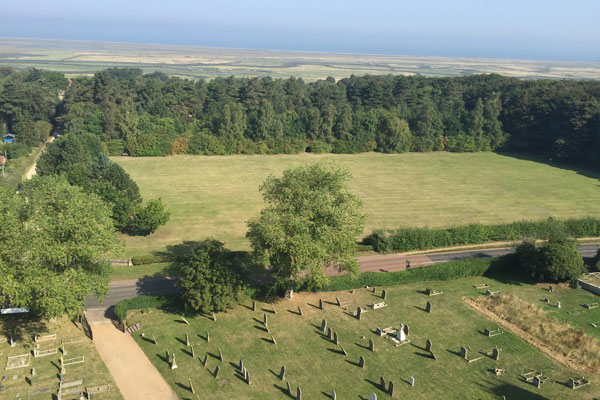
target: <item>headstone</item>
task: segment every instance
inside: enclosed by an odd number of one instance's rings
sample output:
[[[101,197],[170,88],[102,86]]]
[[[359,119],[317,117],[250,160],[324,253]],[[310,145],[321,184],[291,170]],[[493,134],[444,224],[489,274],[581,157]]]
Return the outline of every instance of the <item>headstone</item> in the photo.
[[[212,312],[212,320],[215,321],[216,321],[216,316],[214,312]]]
[[[168,364],[170,361],[170,355],[167,349],[166,352],[166,359]],[[62,365],[62,362],[61,363]]]
[[[10,338],[10,347],[15,347],[16,343],[17,342],[14,342],[12,335]]]
[[[412,375],[410,378],[410,384],[411,386],[415,386],[415,379]]]
[[[559,308],[561,308],[561,302],[559,301],[556,302],[556,307]]]
[[[244,360],[240,359],[239,370],[242,371],[244,370],[244,366],[243,361]]]
[[[364,368],[365,366],[365,360],[363,356],[360,356],[359,360],[359,364],[360,368]]]
[[[248,371],[246,370],[245,369],[246,374],[245,372],[245,379],[247,384],[250,385],[250,376]]]
[[[383,376],[381,376],[380,379],[380,387],[382,391],[386,391],[387,387],[386,389],[386,382]]]
[[[382,299],[386,300],[387,294],[386,290],[384,290],[386,289],[382,290]]]
[[[492,352],[492,358],[495,360],[499,360],[499,355],[500,349],[496,348],[494,348]]]
[[[285,366],[282,366],[281,369],[279,377],[282,382],[285,378]]]
[[[390,381],[389,384],[388,389],[388,393],[392,398],[394,394],[394,387],[393,382]]]
[[[461,346],[461,357],[465,359],[466,361],[468,358],[468,350],[463,346]]]
[[[348,355],[346,351],[343,347],[344,346],[341,346],[341,350],[345,357],[349,356]]]
[[[172,370],[178,368],[175,357],[175,353],[173,353],[173,356],[171,364],[171,368]]]
[[[542,383],[542,381],[538,376],[534,376],[533,381],[534,386],[537,386],[535,387],[540,388]]]
[[[302,310],[300,306],[298,306],[298,314],[301,316],[303,316]]]
[[[190,347],[189,336],[187,332],[185,335],[186,346],[189,347]]]
[[[210,338],[209,331],[206,331],[206,341],[209,342],[210,342]]]
[[[431,302],[428,301],[426,305],[426,312],[430,313],[431,311]]]
[[[274,337],[272,335],[271,338],[272,343],[276,345],[277,343]]]
[[[297,389],[296,400],[300,400],[302,399],[302,395],[300,386],[299,385]]]
[[[336,301],[338,306],[339,306],[343,305],[341,303],[341,299],[340,301],[339,297],[336,296]]]
[[[292,288],[288,288],[286,291],[285,296],[286,299],[293,299],[293,290]]]
[[[410,259],[406,259],[406,269],[410,269],[411,267]]]
[[[335,345],[338,345],[338,336],[337,332],[334,332],[334,336],[333,341]]]
[[[410,335],[409,334],[409,327],[408,325],[404,325],[404,328],[403,329],[406,336]]]
[[[152,336],[154,344],[157,345],[157,341],[154,335]]]
[[[292,395],[292,391],[291,386],[289,382],[287,382],[287,389],[288,395],[292,396],[290,395]]]
[[[375,351],[374,347],[374,343],[372,339],[369,339],[369,349],[372,353],[373,352]]]
[[[277,315],[277,312],[273,304],[272,305],[272,310],[274,315]]]
[[[404,331],[402,326],[400,326],[400,327],[397,331],[396,336],[396,340],[402,342],[406,340],[406,335]]]
[[[431,352],[432,347],[432,343],[430,339],[427,339],[425,348],[427,352],[428,351]]]
[[[193,394],[195,394],[194,388],[192,383],[191,379],[188,378],[189,382],[189,386],[190,390],[192,393]]]
[[[554,290],[554,286],[552,285],[550,285],[548,290],[551,294]]]
[[[263,320],[263,325],[267,326],[268,322],[268,318],[266,313],[264,313]]]
[[[219,358],[222,363],[224,360],[222,352],[220,348],[218,348]]]
[[[375,294],[376,293],[376,289],[374,286],[372,289],[372,293]]]
[[[193,345],[190,346],[191,350],[192,358],[195,358],[195,351]]]
[[[377,400],[377,395],[374,393],[372,393],[369,398],[369,400]]]
[[[337,395],[335,390],[333,390],[331,396],[330,396],[332,400],[337,400]]]
[[[329,340],[332,340],[332,328],[330,327],[328,327],[327,332],[327,336]]]
[[[31,371],[31,375],[34,376],[36,375],[36,371],[35,368],[32,368]]]
[[[61,344],[61,350],[62,354],[66,356],[68,354],[66,349],[65,348],[64,344],[65,343]]]
[[[186,325],[190,325],[190,323],[186,320],[188,319],[185,319],[182,315],[181,318]]]
[[[326,332],[327,324],[327,322],[324,318],[322,321],[321,327],[321,331],[324,333]]]
[[[220,370],[220,367],[217,365],[215,369],[214,376],[214,378],[217,378],[219,374]]]
[[[319,299],[319,309],[322,310],[323,310],[323,303],[322,299]]]
[[[256,301],[253,301],[252,304],[252,310],[255,311],[256,311]]]
[[[205,354],[205,356],[203,362],[202,362],[204,367],[206,367],[206,366],[208,359],[208,354]]]
[[[357,319],[360,320],[361,320],[362,315],[360,314],[362,314],[362,310],[361,307],[358,307],[357,310]]]

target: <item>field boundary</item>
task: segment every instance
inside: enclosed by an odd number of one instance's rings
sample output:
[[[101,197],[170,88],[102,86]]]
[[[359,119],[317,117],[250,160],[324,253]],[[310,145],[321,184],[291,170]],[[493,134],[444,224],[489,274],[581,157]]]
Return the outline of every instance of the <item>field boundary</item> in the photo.
[[[552,349],[547,345],[541,342],[537,339],[517,326],[507,321],[490,311],[480,306],[472,299],[463,297],[463,301],[467,306],[483,315],[487,318],[507,329],[526,342],[539,350],[547,356],[567,367],[582,373],[589,373],[591,372],[581,367],[581,365],[570,361],[564,357],[557,354],[556,350]]]

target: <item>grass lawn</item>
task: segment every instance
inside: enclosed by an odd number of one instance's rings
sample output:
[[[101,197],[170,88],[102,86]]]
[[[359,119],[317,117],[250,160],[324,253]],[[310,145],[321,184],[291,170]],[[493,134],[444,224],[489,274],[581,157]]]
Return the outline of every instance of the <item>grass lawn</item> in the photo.
[[[295,394],[298,385],[302,388],[303,398],[314,399],[325,398],[335,389],[339,397],[345,399],[368,398],[373,391],[381,398],[388,398],[378,386],[381,376],[395,383],[395,398],[428,399],[495,399],[505,396],[509,399],[530,399],[559,398],[592,399],[598,392],[600,377],[585,375],[593,383],[575,392],[563,385],[569,377],[577,377],[582,375],[560,365],[509,332],[489,338],[482,334],[483,329],[498,327],[463,303],[462,296],[475,297],[481,295],[473,284],[488,283],[493,290],[513,291],[531,298],[548,296],[542,287],[510,283],[480,277],[453,281],[427,282],[426,286],[444,290],[443,295],[428,297],[420,292],[426,285],[422,283],[387,288],[387,307],[366,312],[360,322],[347,312],[381,300],[379,287],[376,295],[364,289],[334,293],[296,294],[293,300],[280,301],[274,305],[278,315],[270,314],[270,305],[258,302],[256,311],[244,306],[217,315],[216,323],[204,316],[188,317],[189,325],[184,324],[178,315],[159,310],[142,310],[129,312],[128,323],[141,322],[142,329],[133,336],[181,399],[195,399],[188,388],[188,378],[192,381],[199,398],[222,399],[286,399],[286,384],[277,377],[282,365],[286,366],[286,378]],[[399,323],[409,324],[411,343],[396,347],[388,340],[375,334],[376,327],[397,327]],[[582,301],[590,302],[598,298],[580,290],[561,289],[554,293],[563,299],[566,310]],[[536,369],[557,382],[547,382],[539,390],[519,378],[519,374]],[[480,351],[488,352],[495,346],[501,349],[499,362],[485,356],[479,361],[468,363],[457,354],[462,346],[470,346],[470,358],[480,357]],[[333,344],[318,329],[324,317],[339,336],[340,344],[348,352],[348,358],[341,354],[341,347]],[[250,374],[251,386],[241,380],[236,366],[241,357]],[[171,353],[175,352],[178,368],[172,371],[164,358],[167,350]],[[431,339],[437,360],[431,359],[423,348],[427,339]],[[186,332],[195,350],[195,359],[185,344]],[[261,323],[265,312],[268,316],[269,333],[264,331]],[[429,299],[433,305],[431,314],[422,309]],[[362,355],[366,361],[366,368],[362,369],[356,364]],[[368,351],[369,338],[375,342],[375,353]],[[320,297],[326,302],[322,312],[316,306]],[[340,297],[344,307],[334,306],[335,295]],[[496,377],[493,368],[503,368],[505,373]],[[212,374],[218,365],[221,372],[216,380]],[[408,383],[412,375],[417,383],[412,388]],[[303,317],[295,314],[299,304],[303,311]],[[202,364],[205,354],[209,354],[206,368]],[[218,359],[219,348],[223,352],[224,362]],[[204,339],[207,329],[210,333],[210,343]],[[149,340],[154,334],[158,345]],[[272,334],[278,344],[270,342]]]
[[[30,154],[13,160],[9,160],[5,168],[5,177],[3,178],[0,172],[0,186],[10,187],[16,189],[18,185],[22,180],[23,176],[33,164],[43,148],[41,147],[33,147]]]
[[[444,226],[474,222],[497,223],[526,219],[543,219],[550,216],[563,217],[600,216],[600,187],[598,175],[549,165],[525,159],[491,153],[457,154],[439,152],[392,155],[373,153],[353,155],[317,155],[311,154],[289,155],[180,156],[139,158],[113,157],[137,182],[145,199],[161,197],[171,211],[171,220],[150,237],[122,236],[126,243],[124,255],[131,256],[163,250],[167,246],[212,236],[226,243],[229,248],[236,250],[248,249],[245,222],[264,207],[258,188],[270,173],[279,174],[286,168],[323,160],[330,160],[349,169],[352,174],[351,190],[363,200],[367,217],[365,234],[373,229],[406,226]]]
[[[65,383],[83,380],[82,391],[87,387],[92,387],[110,384],[110,391],[100,393],[93,398],[108,400],[120,400],[122,397],[109,372],[97,352],[92,342],[66,317],[60,318],[53,322],[23,320],[14,316],[3,315],[0,321],[0,339],[14,335],[16,346],[11,348],[7,342],[0,343],[0,367],[5,371],[1,374],[6,376],[7,380],[0,383],[6,390],[0,394],[1,399],[29,398],[34,399],[46,399],[55,398],[58,388],[60,368],[61,342],[64,340],[67,353],[64,357],[65,360],[84,356],[84,363],[75,364],[66,366]],[[59,348],[58,353],[40,357],[33,357],[34,341],[35,335],[42,336],[56,334],[58,339],[40,342],[40,350]],[[29,367],[4,370],[9,356],[27,354],[31,354]],[[28,392],[49,388],[49,392],[29,396]],[[80,398],[77,394],[67,395],[63,393],[63,399]],[[31,384],[31,369],[35,367],[35,375]]]

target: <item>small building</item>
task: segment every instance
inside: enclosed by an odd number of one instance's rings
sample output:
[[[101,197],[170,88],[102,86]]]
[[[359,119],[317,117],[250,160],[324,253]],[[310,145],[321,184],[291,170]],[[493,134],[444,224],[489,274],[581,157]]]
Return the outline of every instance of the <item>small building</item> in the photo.
[[[15,142],[15,135],[11,134],[7,134],[2,137],[3,143],[11,143]]]

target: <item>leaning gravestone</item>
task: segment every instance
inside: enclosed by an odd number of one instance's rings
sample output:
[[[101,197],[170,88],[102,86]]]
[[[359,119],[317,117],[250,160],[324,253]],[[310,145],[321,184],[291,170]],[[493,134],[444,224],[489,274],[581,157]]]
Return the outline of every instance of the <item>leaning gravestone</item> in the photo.
[[[193,394],[195,394],[195,392],[191,379],[188,378],[189,382],[189,386],[190,390],[192,393]]]
[[[372,353],[373,352],[375,351],[374,347],[374,343],[372,339],[369,339],[369,349]]]
[[[343,305],[341,303],[341,299],[340,301],[339,297],[336,296],[336,302],[338,306],[339,306]]]
[[[285,378],[285,366],[282,366],[279,377],[282,382]]]
[[[431,352],[432,347],[432,343],[430,339],[427,339],[425,347],[426,351],[430,351]]]
[[[301,316],[303,316],[303,314],[302,310],[300,306],[298,306],[298,314]]]
[[[348,355],[346,351],[343,346],[341,346],[341,350],[345,357],[349,356]]]
[[[193,345],[191,345],[190,348],[191,348],[191,352],[192,358],[195,358],[195,351]]]
[[[218,348],[219,358],[222,363],[224,360],[222,352],[220,348]]]

